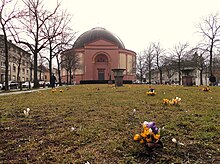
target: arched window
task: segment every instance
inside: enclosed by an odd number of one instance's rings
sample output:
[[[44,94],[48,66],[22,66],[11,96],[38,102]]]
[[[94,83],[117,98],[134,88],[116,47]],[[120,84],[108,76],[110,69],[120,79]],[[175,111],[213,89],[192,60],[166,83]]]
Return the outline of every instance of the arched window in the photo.
[[[108,60],[107,56],[103,54],[100,54],[96,56],[95,61],[98,62],[108,62]]]

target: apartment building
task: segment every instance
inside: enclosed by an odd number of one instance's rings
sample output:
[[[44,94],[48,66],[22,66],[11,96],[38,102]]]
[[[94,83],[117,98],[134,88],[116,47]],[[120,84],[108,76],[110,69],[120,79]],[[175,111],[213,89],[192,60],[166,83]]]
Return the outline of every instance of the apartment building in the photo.
[[[9,81],[28,81],[32,80],[33,74],[31,71],[32,71],[31,60],[31,54],[19,47],[10,41],[8,42],[9,52],[9,74],[9,78],[8,76]],[[1,83],[5,81],[5,59],[4,40],[3,35],[0,35],[0,81]]]

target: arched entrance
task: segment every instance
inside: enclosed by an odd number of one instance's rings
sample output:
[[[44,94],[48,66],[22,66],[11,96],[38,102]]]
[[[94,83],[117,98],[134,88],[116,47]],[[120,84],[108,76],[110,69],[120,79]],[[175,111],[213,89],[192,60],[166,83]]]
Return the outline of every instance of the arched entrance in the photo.
[[[97,80],[109,80],[110,74],[109,69],[110,71],[109,64],[109,59],[107,55],[102,53],[100,53],[96,55],[94,61],[94,79]]]

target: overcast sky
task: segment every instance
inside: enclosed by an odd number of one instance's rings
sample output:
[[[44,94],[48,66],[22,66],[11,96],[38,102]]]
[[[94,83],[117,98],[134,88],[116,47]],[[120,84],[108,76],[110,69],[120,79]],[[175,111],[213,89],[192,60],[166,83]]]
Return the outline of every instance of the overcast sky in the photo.
[[[220,0],[61,0],[63,8],[68,10],[73,16],[72,28],[76,31],[78,31],[77,36],[95,27],[102,27],[118,36],[123,42],[126,48],[134,51],[137,53],[144,50],[148,46],[150,42],[160,42],[165,49],[173,48],[175,44],[188,42],[192,46],[199,42],[199,34],[195,32],[197,31],[196,25],[201,22],[203,18],[213,13],[219,12],[220,6]],[[45,3],[51,3],[51,0],[49,1],[45,0]]]

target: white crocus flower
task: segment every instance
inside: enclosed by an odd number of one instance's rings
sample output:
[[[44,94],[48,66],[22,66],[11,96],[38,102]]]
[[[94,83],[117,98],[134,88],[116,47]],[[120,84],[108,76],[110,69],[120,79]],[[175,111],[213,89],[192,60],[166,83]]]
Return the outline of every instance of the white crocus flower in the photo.
[[[184,144],[180,142],[178,142],[178,145],[184,146]]]
[[[24,110],[24,115],[27,116],[28,116],[28,114],[26,110]]]
[[[23,111],[25,116],[28,117],[29,116],[30,108],[27,108],[27,109]]]
[[[76,130],[75,129],[74,127],[71,127],[71,130],[72,132]]]
[[[30,109],[31,108],[27,108],[26,110],[29,114]]]
[[[146,125],[146,127],[148,123],[149,122],[145,121],[144,120],[143,125]]]
[[[135,115],[136,111],[136,109],[133,109],[133,115]]]
[[[172,142],[177,143],[177,140],[174,138],[172,138]]]
[[[178,141],[174,138],[172,139],[172,143],[173,141],[176,145],[177,148],[178,145],[183,146],[184,146],[184,144]]]

